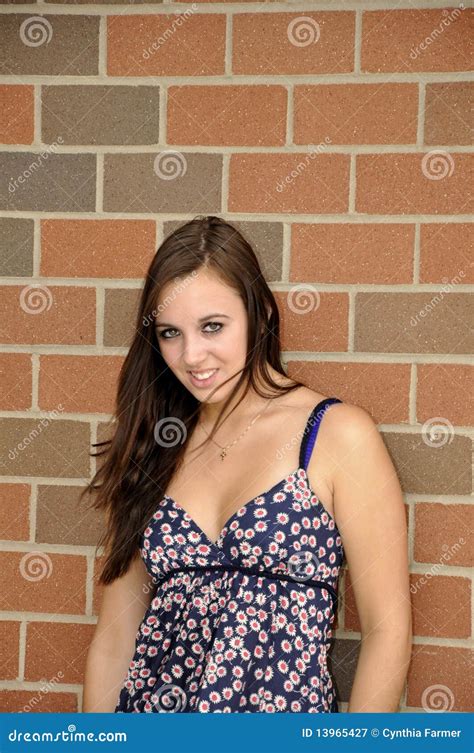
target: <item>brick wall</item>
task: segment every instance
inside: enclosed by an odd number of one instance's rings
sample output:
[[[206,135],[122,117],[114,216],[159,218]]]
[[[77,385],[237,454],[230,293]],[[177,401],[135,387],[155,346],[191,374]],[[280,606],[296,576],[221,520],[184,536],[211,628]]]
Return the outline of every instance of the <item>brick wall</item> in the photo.
[[[289,372],[321,392],[367,408],[379,426],[400,476],[409,524],[414,628],[413,659],[400,711],[438,708],[436,695],[449,711],[473,710],[467,682],[471,643],[472,530],[470,426],[474,421],[469,355],[472,351],[472,191],[472,166],[469,68],[472,64],[471,9],[433,1],[234,2],[157,3],[108,2],[18,3],[1,6],[0,224],[2,241],[2,342],[0,530],[0,704],[2,711],[80,711],[84,660],[97,617],[100,592],[94,585],[94,549],[101,521],[93,513],[78,514],[77,499],[82,480],[94,471],[88,451],[112,411],[117,374],[126,352],[142,275],[162,238],[178,224],[200,213],[219,214],[234,221],[252,240],[281,309],[285,355]],[[359,625],[348,572],[344,569],[333,667],[344,711],[347,705],[358,653]],[[288,306],[289,293],[300,291],[319,300],[303,317]]]

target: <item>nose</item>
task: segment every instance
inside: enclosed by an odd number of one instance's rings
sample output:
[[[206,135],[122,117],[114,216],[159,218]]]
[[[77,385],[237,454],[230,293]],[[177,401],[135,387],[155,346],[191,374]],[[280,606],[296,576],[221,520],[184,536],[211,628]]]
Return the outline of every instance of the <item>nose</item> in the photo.
[[[199,337],[194,337],[192,336],[187,338],[182,355],[186,370],[199,369],[203,363],[205,364],[207,356],[207,344]]]

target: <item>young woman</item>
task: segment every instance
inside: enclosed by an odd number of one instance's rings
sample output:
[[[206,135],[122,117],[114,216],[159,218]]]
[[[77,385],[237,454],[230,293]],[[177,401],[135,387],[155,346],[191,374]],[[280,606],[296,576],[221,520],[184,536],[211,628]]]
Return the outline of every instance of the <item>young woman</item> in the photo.
[[[337,712],[339,700],[327,659],[337,611],[338,578],[345,556],[361,625],[362,643],[348,711],[396,711],[410,659],[411,631],[405,511],[397,475],[374,422],[365,410],[315,391],[286,375],[281,362],[278,308],[251,247],[234,226],[217,217],[203,217],[184,224],[163,241],[150,266],[141,297],[135,335],[120,375],[113,436],[91,486],[96,492],[95,506],[106,510],[105,561],[100,579],[103,589],[98,625],[87,658],[83,711],[132,712]]]

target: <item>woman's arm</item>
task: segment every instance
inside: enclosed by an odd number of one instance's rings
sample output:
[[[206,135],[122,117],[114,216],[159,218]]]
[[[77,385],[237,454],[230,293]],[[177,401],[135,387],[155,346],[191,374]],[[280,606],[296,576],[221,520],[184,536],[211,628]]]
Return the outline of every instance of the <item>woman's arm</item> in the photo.
[[[141,621],[154,595],[153,583],[138,551],[126,574],[103,588],[99,617],[95,633],[87,654],[83,693],[83,712],[113,712],[117,703],[120,690],[126,678],[129,665],[134,653],[136,636]]]
[[[394,712],[398,710],[411,656],[412,623],[409,584],[407,534],[406,517],[402,493],[395,469],[376,425],[368,413],[358,406],[346,405],[344,417],[340,409],[337,467],[333,477],[335,514],[343,542],[361,627],[361,648],[347,712]]]

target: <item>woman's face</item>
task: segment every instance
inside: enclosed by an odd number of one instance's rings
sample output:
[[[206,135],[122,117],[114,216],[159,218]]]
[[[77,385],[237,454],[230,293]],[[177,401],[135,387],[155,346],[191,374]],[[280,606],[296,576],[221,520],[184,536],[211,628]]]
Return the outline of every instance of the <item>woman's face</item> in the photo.
[[[188,277],[168,283],[162,290],[157,303],[159,312],[155,320],[156,332],[161,354],[167,365],[186,388],[200,401],[215,403],[223,401],[234,386],[245,363],[247,344],[247,314],[240,296],[214,273],[202,268]],[[208,399],[208,395],[234,373],[235,377]],[[213,372],[208,376],[207,371]]]

